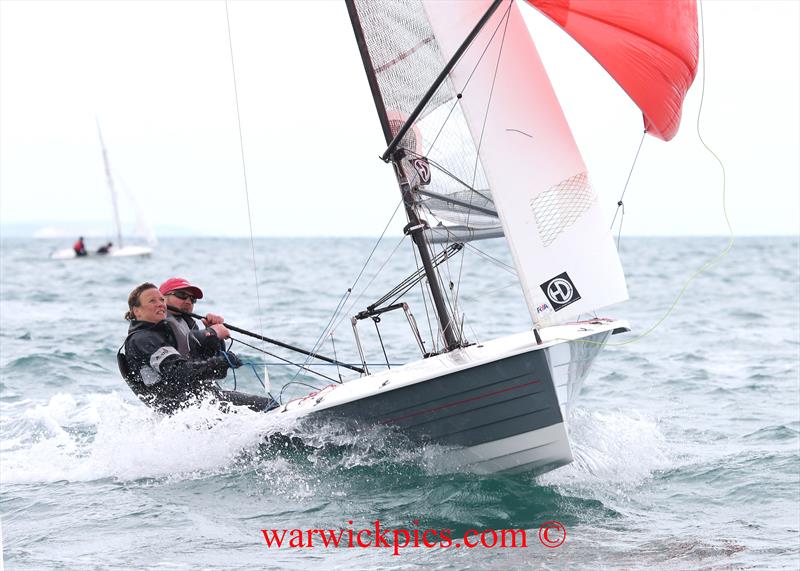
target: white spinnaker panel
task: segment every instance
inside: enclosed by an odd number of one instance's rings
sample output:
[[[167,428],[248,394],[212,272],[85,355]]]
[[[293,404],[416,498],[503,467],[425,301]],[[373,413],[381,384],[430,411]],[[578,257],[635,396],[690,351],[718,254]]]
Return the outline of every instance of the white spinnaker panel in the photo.
[[[596,196],[590,185],[586,168],[535,47],[517,6],[503,2],[450,75],[454,87],[464,93],[460,101],[474,139],[479,142],[481,159],[534,323],[542,325],[567,321],[578,315],[627,299],[627,290],[620,260]],[[425,9],[443,54],[449,58],[487,9],[491,2],[424,0]]]

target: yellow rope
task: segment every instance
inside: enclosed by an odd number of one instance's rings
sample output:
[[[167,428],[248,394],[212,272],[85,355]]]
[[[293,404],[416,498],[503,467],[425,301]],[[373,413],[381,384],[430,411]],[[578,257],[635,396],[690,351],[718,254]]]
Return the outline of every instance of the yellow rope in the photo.
[[[700,12],[702,63],[702,80],[701,97],[697,117],[696,127],[698,138],[709,153],[714,157],[721,167],[722,175],[722,204],[724,217],[729,231],[728,242],[724,249],[714,257],[707,261],[688,278],[669,308],[657,321],[644,332],[636,337],[625,341],[605,345],[613,347],[621,346],[637,342],[647,336],[664,322],[672,313],[689,286],[696,278],[715,265],[727,255],[733,246],[735,236],[728,216],[726,200],[726,178],[724,165],[721,160],[705,142],[700,131],[700,119],[703,106],[705,87],[705,75],[706,60],[704,46],[704,35],[702,5],[702,0],[698,1]],[[605,344],[600,342],[579,339],[570,341],[576,341],[593,344]],[[561,341],[570,339],[557,339]]]

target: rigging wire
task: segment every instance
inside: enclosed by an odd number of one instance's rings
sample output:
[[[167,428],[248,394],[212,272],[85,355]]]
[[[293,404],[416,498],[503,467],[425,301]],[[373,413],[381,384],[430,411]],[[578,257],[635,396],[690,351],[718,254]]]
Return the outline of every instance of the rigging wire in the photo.
[[[483,251],[468,242],[464,244],[474,251],[480,256],[492,262],[496,265],[502,269],[515,276],[518,276],[516,269],[495,257]]]
[[[357,298],[351,302],[347,310],[343,311],[341,316],[336,324],[331,330],[336,330],[344,318],[351,313],[353,309],[365,294],[368,289],[393,257],[401,245],[405,240],[407,236],[403,236],[395,246],[392,251],[382,265],[378,269],[367,284],[362,288]]]
[[[342,320],[363,295],[366,290],[389,261],[405,238],[405,235],[395,247],[389,257],[379,269],[369,282],[362,290],[358,297],[351,303],[347,311],[342,311],[344,305],[361,278],[377,248],[383,239],[402,202],[402,199],[395,208],[384,229],[362,267],[354,282],[341,299],[328,322],[312,348],[312,353],[317,351],[323,340],[327,335],[338,328]],[[293,384],[300,384],[297,378],[300,373],[300,368],[289,382],[283,387]],[[302,365],[307,365],[311,359],[308,356]],[[334,325],[333,323],[339,315],[339,319]]]
[[[240,110],[236,77],[234,56],[230,26],[230,22],[228,4],[228,0],[225,3],[227,29],[232,75],[239,140],[246,202],[247,208],[251,254],[253,265],[253,270],[257,303],[259,327],[259,334],[263,337],[263,327],[262,312],[255,250],[253,232],[251,207],[249,197],[248,181],[243,141]]]
[[[663,315],[651,326],[641,334],[631,339],[617,343],[606,343],[607,346],[615,347],[626,345],[637,342],[647,336],[664,322],[672,313],[691,283],[699,276],[721,261],[728,254],[732,247],[735,239],[734,232],[727,211],[726,173],[724,164],[717,154],[709,147],[703,138],[700,128],[700,122],[703,108],[706,79],[706,63],[704,33],[703,2],[699,0],[698,4],[700,8],[700,44],[702,56],[701,92],[700,101],[696,122],[696,132],[701,143],[714,158],[720,166],[722,177],[722,210],[729,233],[727,245],[717,254],[708,260],[701,266],[686,280],[673,302]],[[583,339],[573,340],[574,341],[601,345],[605,343]]]
[[[343,381],[341,370],[338,361],[338,356],[336,350],[333,332],[331,331],[330,335],[331,343],[335,360],[337,361],[336,366],[336,370],[338,378],[340,385]]]
[[[327,335],[328,329],[336,316],[337,312],[339,312],[351,293],[351,288],[348,288],[339,301],[331,317],[311,349],[314,354],[321,347],[323,340]],[[310,354],[305,360],[305,364],[309,363],[311,358]],[[299,374],[298,370],[297,374]]]
[[[434,334],[433,329],[427,295],[429,294],[428,288],[424,287],[424,280],[420,280],[419,285],[425,313],[432,345],[432,352],[438,353],[439,349],[439,345],[438,336]],[[417,252],[412,243],[411,248],[417,270],[420,271],[420,262],[417,256]],[[432,300],[431,301],[431,305],[433,305]]]
[[[358,274],[350,289],[354,291],[356,287],[379,245],[382,241],[389,227],[397,214],[398,211],[403,202],[401,198],[386,224],[380,236],[376,242]],[[346,310],[340,311],[341,315],[330,331],[335,331],[340,326],[342,319],[348,315],[363,296],[367,288],[369,287],[388,261],[388,259],[379,269],[377,273],[372,278],[368,284],[362,288],[359,294],[350,304]],[[405,235],[395,247],[389,257],[389,260],[405,238]]]
[[[283,364],[296,366],[313,374],[321,376],[329,380],[333,380],[323,374],[287,359],[258,347],[252,345],[237,338],[231,338],[231,340],[239,343],[283,362]],[[338,366],[338,363],[327,363],[324,365],[334,365]],[[315,364],[315,366],[320,366],[323,364]]]
[[[469,84],[493,41],[504,20],[507,22],[511,7],[509,2],[509,7],[506,11],[506,15],[500,19],[492,34],[488,40],[465,82],[462,88],[457,95],[447,115],[442,122],[441,126],[433,140],[429,145],[426,155],[430,154],[453,113],[457,107],[464,91]],[[440,166],[439,167],[443,172],[476,194],[490,202],[491,200],[476,190],[474,186],[475,173],[477,170],[478,158],[476,150],[476,161],[473,176],[473,184],[469,185],[461,181],[456,176]],[[454,293],[450,287],[450,296],[445,296],[455,322],[457,313],[458,301],[458,292]],[[444,264],[448,274],[448,282],[452,287],[452,276],[450,276],[450,266],[449,261]],[[431,327],[429,311],[426,304],[425,310],[430,329]],[[471,211],[467,211],[467,223],[468,223]],[[441,247],[443,249],[450,245],[449,241]],[[455,326],[455,324],[444,324],[444,326]],[[461,263],[463,268],[463,254],[462,252]],[[470,204],[474,195],[470,194]],[[461,271],[459,271],[459,287]],[[424,290],[422,299],[425,300]]]
[[[322,388],[299,381],[293,381],[292,383],[288,383],[282,387],[278,395],[277,401],[282,405],[283,404],[282,400],[284,391],[289,385],[289,384],[293,384],[306,387],[315,390],[313,391],[318,391],[322,390]],[[313,393],[306,396],[311,396],[317,393]]]
[[[486,107],[476,154],[473,172],[472,185],[474,188],[480,161],[480,153],[487,123],[500,63],[502,56],[507,34],[508,25],[510,21],[510,13],[513,3],[510,3],[503,18],[505,20],[497,58],[491,86],[486,104]],[[457,283],[457,291],[454,296],[456,305],[460,289],[463,272],[463,264],[465,256],[461,255]],[[471,211],[467,212],[467,224],[468,226]]]
[[[619,252],[621,236],[622,229],[622,225],[625,212],[623,199],[635,167],[647,133],[646,128],[643,133],[626,181],[621,194],[620,198],[617,203],[617,207],[609,229],[613,229],[617,216],[621,208],[622,212],[617,239],[617,249]]]
[[[494,38],[503,22],[503,18],[501,18],[487,42],[481,54],[477,59],[476,63],[471,71],[450,110],[447,116],[443,121],[438,133],[429,146],[428,151],[428,155],[432,150],[436,143],[452,113],[458,105],[458,101],[477,70]],[[508,15],[512,3],[510,3],[506,13]]]
[[[227,29],[235,100],[238,131],[248,217],[252,261],[256,292],[259,324],[259,333],[263,336],[263,324],[258,275],[255,251],[251,209],[244,151],[240,109],[235,68],[235,63],[230,26],[228,0],[225,3]],[[353,285],[342,298],[322,334],[311,350],[315,353],[331,323],[341,309],[350,293],[361,277],[377,247],[387,230],[399,207],[399,203],[393,214],[358,275]],[[310,360],[308,356],[303,365],[299,366],[298,370],[292,380],[283,387],[279,395],[279,402],[286,385],[293,383],[297,383],[296,378],[302,370],[314,371],[305,367]]]

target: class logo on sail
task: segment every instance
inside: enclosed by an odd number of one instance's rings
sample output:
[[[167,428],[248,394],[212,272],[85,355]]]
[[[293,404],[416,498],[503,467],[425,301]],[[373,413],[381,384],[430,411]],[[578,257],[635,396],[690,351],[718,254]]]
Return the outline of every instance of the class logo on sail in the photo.
[[[431,171],[430,166],[426,158],[420,157],[413,160],[412,164],[419,178],[419,185],[426,185],[430,184],[431,180]]]
[[[579,292],[566,271],[539,285],[540,287],[552,305],[554,310],[557,311],[581,299]]]

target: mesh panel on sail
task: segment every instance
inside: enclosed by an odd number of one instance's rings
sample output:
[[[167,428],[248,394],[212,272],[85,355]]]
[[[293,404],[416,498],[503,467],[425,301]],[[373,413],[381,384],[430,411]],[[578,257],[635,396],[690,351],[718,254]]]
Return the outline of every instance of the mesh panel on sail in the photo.
[[[469,209],[472,204],[494,212],[489,185],[479,160],[476,145],[456,94],[466,86],[454,86],[448,78],[439,88],[401,143],[409,155],[426,157],[430,163],[431,180],[424,188],[434,194],[455,198],[457,202],[450,202],[445,198],[423,198],[422,205],[438,219],[450,223],[479,228],[499,226],[499,220],[494,216]],[[423,4],[417,0],[366,1],[356,0],[353,4],[356,10],[370,60],[367,64],[372,69],[386,115],[382,119],[394,137],[447,63],[429,24]],[[413,175],[415,171],[408,169],[406,174]],[[421,182],[411,179],[412,186]]]
[[[388,115],[387,119],[391,121],[392,135],[396,134],[405,119],[415,108],[426,91],[433,83],[444,65],[442,56],[422,6],[417,0],[396,0],[378,1],[356,0],[354,3],[370,58],[369,64],[378,84],[382,101]],[[437,92],[427,108],[432,109],[453,97],[452,88],[446,83]]]
[[[576,222],[583,214],[589,210],[596,197],[586,171],[565,179],[529,201],[537,224],[537,228],[544,246],[548,246],[567,228]]]

